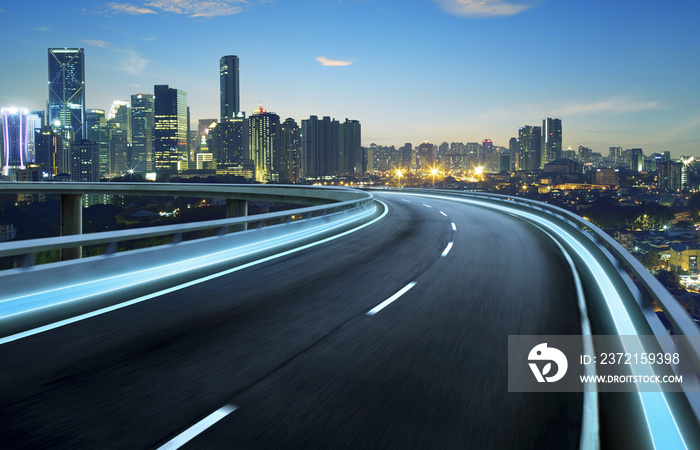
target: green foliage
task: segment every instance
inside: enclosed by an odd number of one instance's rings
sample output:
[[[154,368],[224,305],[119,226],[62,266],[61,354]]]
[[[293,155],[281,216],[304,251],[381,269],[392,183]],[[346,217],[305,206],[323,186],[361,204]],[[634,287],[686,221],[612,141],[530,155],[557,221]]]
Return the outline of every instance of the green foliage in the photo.
[[[678,274],[674,272],[666,270],[659,270],[655,277],[668,289],[675,289],[673,290],[683,289],[680,278]]]
[[[619,206],[615,200],[606,197],[602,197],[593,203],[591,207],[585,211],[585,214],[593,223],[602,228],[633,229],[646,229],[656,227],[660,227],[670,222],[675,217],[672,208],[654,203],[645,203],[640,205],[630,206]]]
[[[651,251],[643,255],[638,258],[643,265],[649,270],[657,269],[657,268],[661,267],[663,263],[660,257],[658,252],[654,251]]]

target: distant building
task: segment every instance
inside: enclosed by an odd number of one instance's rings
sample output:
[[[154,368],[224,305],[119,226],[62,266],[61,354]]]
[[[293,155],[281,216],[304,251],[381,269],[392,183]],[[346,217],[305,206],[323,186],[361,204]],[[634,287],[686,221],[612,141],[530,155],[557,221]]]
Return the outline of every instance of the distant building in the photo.
[[[155,102],[153,94],[135,94],[131,96],[131,124],[132,146],[131,150],[132,154],[131,162],[132,168],[135,172],[149,172],[153,171],[153,151],[155,119]]]
[[[657,164],[657,185],[659,189],[676,192],[679,192],[684,189],[683,181],[684,179],[685,165],[679,161],[668,161]]]
[[[520,170],[537,170],[541,168],[541,127],[525,125],[519,129],[519,136],[518,140],[519,144]]]
[[[237,117],[240,110],[239,64],[239,58],[235,55],[230,55],[220,58],[220,119],[222,123]]]
[[[18,169],[25,169],[27,162],[27,152],[29,137],[28,121],[29,113],[28,109],[24,108],[2,108],[1,112],[2,116],[2,131],[3,151],[2,155],[3,167],[3,175],[7,176],[10,175],[15,176]]]
[[[426,141],[416,147],[417,156],[416,161],[416,169],[423,171],[427,171],[435,166],[435,145],[432,144]]]
[[[399,163],[400,167],[404,170],[409,170],[412,166],[412,159],[413,149],[411,143],[405,143],[404,146],[400,147],[399,152]]]
[[[620,183],[619,170],[612,168],[602,168],[596,170],[594,176],[593,184],[602,185],[619,185]]]
[[[339,172],[339,122],[325,115],[320,121],[317,116],[313,115],[306,120],[302,120],[301,129],[301,147],[302,175],[305,177],[316,177],[337,176]]]
[[[362,154],[361,145],[361,126],[359,121],[355,120],[350,120],[346,118],[344,123],[339,124],[339,153],[340,171],[341,175],[360,176],[363,174]]]
[[[584,146],[580,145],[578,150],[578,154],[579,160],[582,164],[589,164],[592,162],[593,158],[593,153],[592,149]]]
[[[99,165],[99,147],[97,142],[86,140],[74,141],[71,145],[72,162],[70,175],[73,182],[100,182]]]
[[[544,150],[541,156],[542,158],[542,165],[548,162],[561,159],[562,157],[562,127],[561,120],[557,118],[548,118],[543,120],[542,133]]]
[[[644,171],[644,159],[643,150],[640,148],[629,149],[629,156],[630,170],[633,172],[639,172]]]
[[[255,164],[255,180],[262,183],[279,181],[280,151],[281,139],[280,118],[276,113],[267,112],[260,104],[249,119],[250,141],[251,156]]]
[[[669,266],[671,271],[684,271],[694,275],[698,273],[698,257],[700,257],[700,244],[692,244],[672,243],[669,252]]]
[[[35,162],[40,165],[43,171],[52,176],[65,171],[63,170],[58,171],[57,159],[58,155],[63,149],[63,133],[55,131],[51,126],[46,126],[35,132],[35,141],[36,153]]]
[[[110,165],[110,133],[104,110],[96,109],[88,109],[86,112],[86,130],[87,140],[93,141],[98,143],[99,151],[100,175],[109,174],[108,169]]]
[[[217,163],[227,165],[245,159],[251,159],[250,144],[250,119],[246,117],[244,112],[237,112],[235,117],[231,117],[219,123],[211,130],[214,134],[215,148],[210,149],[216,155]]]
[[[85,57],[83,48],[48,48],[48,85],[49,89],[48,104],[48,124],[55,128],[68,133],[69,141],[86,139],[85,122],[86,111],[85,100]]]
[[[280,173],[281,181],[295,183],[299,181],[301,177],[301,144],[300,129],[294,118],[288,118],[281,124],[281,169]]]
[[[624,248],[629,251],[632,251],[634,248],[634,234],[632,231],[622,230],[615,230],[613,233],[613,238]]]
[[[576,162],[569,159],[559,159],[550,162],[544,165],[543,172],[546,173],[551,174],[572,175],[580,173],[580,164]]]
[[[610,164],[614,167],[618,164],[622,164],[623,162],[623,155],[622,148],[620,147],[609,147],[609,153],[608,160]]]
[[[187,147],[188,141],[188,119],[187,96],[186,92],[178,89],[171,88],[167,85],[154,85],[154,171],[162,173],[175,173],[188,169],[189,156]]]

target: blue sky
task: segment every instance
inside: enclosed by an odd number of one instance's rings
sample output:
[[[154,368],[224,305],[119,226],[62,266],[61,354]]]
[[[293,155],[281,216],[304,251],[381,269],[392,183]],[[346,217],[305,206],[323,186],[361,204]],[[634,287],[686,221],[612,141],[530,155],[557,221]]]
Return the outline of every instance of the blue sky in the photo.
[[[669,149],[674,157],[700,154],[700,3],[695,1],[603,0],[307,0],[178,0],[82,1],[61,2],[41,0],[29,3],[13,2],[0,5],[0,35],[5,43],[0,50],[0,105],[43,109],[47,98],[47,47],[85,47],[86,57],[86,96],[88,108],[108,109],[114,99],[128,99],[133,93],[153,93],[153,84],[167,84],[187,92],[193,122],[200,118],[218,118],[218,65],[220,56],[234,53],[240,57],[241,108],[250,114],[261,100],[265,109],[300,121],[312,114],[361,120],[364,144],[401,145],[405,142],[472,142],[490,138],[503,147],[522,125],[540,125],[545,116],[562,118],[565,147],[587,146],[606,155],[609,146],[642,147],[646,154]]]

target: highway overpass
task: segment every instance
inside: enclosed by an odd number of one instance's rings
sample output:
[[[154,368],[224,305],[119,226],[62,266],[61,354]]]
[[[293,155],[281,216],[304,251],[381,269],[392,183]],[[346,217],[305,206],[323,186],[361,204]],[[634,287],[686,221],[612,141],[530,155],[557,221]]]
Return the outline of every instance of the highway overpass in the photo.
[[[649,309],[650,295],[666,309],[678,334],[697,334],[696,326],[634,261],[620,262],[624,255],[592,227],[554,208],[505,197],[450,192],[401,190],[364,193],[313,208],[277,225],[227,234],[232,224],[261,222],[252,217],[224,219],[210,226],[222,228],[222,236],[172,244],[164,248],[16,269],[0,276],[6,292],[0,303],[0,385],[2,389],[0,432],[5,448],[247,448],[696,448],[697,418],[694,393],[562,393],[508,392],[508,335],[629,334],[628,325],[639,334],[666,334]],[[113,242],[124,235],[99,233],[12,245],[17,254],[85,242]]]

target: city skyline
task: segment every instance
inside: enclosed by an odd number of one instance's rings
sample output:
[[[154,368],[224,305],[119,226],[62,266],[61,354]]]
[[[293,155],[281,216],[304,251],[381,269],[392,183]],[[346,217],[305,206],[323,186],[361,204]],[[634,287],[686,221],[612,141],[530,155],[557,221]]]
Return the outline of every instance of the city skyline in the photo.
[[[485,138],[504,148],[523,125],[539,126],[547,116],[562,119],[564,148],[582,145],[606,155],[609,147],[642,148],[645,154],[670,150],[673,157],[700,154],[700,110],[697,92],[698,34],[692,22],[700,8],[689,2],[671,1],[662,10],[629,1],[556,4],[552,1],[525,2],[436,0],[399,5],[385,1],[341,2],[217,2],[154,2],[45,4],[29,11],[17,5],[4,6],[0,12],[6,43],[22,33],[17,46],[4,46],[0,106],[45,110],[46,95],[46,48],[85,48],[86,108],[108,110],[113,100],[128,100],[136,93],[152,94],[155,85],[167,84],[187,92],[193,126],[200,119],[220,117],[218,62],[226,54],[240,57],[240,109],[250,115],[260,101],[281,116],[302,120],[312,115],[360,120],[363,128],[362,145],[402,145],[406,142],[480,142]]]

